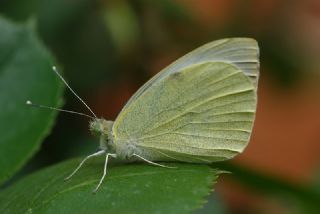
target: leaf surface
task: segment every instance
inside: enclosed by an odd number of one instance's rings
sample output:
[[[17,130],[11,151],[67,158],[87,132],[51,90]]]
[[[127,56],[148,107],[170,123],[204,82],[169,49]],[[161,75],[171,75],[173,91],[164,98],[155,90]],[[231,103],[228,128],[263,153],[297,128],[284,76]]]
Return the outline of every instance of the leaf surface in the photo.
[[[194,210],[201,207],[205,202],[205,196],[208,196],[212,189],[212,187],[218,177],[219,171],[206,165],[186,164],[169,164],[179,167],[175,169],[171,169],[141,164],[109,165],[107,176],[101,187],[96,194],[92,194],[92,191],[98,183],[102,173],[103,167],[103,159],[89,161],[71,180],[64,182],[64,178],[76,167],[80,160],[78,159],[73,159],[45,169],[23,179],[0,193],[0,213],[101,213],[189,213]]]
[[[60,98],[63,91],[63,86],[51,70],[51,66],[55,63],[52,57],[49,53],[39,41],[30,26],[14,24],[0,17],[0,103],[1,110],[0,117],[0,184],[4,182],[23,166],[26,161],[37,151],[44,138],[49,132],[52,126],[57,113],[52,111],[47,111],[31,108],[25,105],[26,100],[30,99],[35,102],[55,107],[62,103]]]

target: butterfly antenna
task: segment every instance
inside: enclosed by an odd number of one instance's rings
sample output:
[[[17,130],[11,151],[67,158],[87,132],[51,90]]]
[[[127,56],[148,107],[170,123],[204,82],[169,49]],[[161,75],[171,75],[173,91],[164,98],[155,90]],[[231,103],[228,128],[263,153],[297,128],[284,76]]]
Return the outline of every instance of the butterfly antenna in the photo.
[[[62,112],[66,112],[68,113],[75,114],[87,117],[92,119],[96,119],[95,118],[89,115],[79,112],[73,111],[62,109],[57,108],[49,106],[48,106],[37,104],[32,103],[29,99],[27,102],[26,100],[26,104],[33,107],[42,108],[47,109],[54,110]]]
[[[87,104],[81,99],[69,85],[66,81],[58,71],[56,67],[54,65],[52,68],[53,70],[56,74],[63,82],[68,88],[78,99],[79,100],[81,101],[92,114],[95,117],[93,118],[97,118],[97,116],[95,114]]]

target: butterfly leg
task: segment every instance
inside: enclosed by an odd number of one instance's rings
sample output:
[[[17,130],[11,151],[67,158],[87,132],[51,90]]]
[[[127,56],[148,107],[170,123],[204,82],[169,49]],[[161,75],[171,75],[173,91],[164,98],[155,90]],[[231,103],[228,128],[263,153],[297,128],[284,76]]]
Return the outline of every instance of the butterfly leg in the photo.
[[[137,157],[142,160],[152,165],[158,166],[166,168],[170,168],[173,169],[178,167],[173,167],[160,164],[156,163],[146,159],[146,158],[143,157],[134,153],[133,156]]]
[[[103,151],[102,149],[101,151],[99,151],[84,158],[78,166],[69,176],[64,179],[65,181],[70,179],[81,167],[87,160],[93,157],[98,156],[99,156],[105,153],[104,149]]]
[[[106,155],[104,167],[104,171],[102,176],[99,182],[99,183],[95,189],[94,189],[93,193],[96,193],[99,188],[101,185],[105,177],[107,172],[107,167],[109,155],[110,156],[114,158],[116,158],[116,154],[111,153],[107,153]]]

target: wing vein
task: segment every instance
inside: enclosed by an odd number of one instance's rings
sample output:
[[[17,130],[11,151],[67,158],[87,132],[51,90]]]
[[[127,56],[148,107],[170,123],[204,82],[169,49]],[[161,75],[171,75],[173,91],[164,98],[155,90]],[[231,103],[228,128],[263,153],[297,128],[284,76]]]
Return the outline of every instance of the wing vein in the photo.
[[[202,102],[199,104],[191,107],[181,114],[177,115],[177,116],[172,118],[172,119],[165,122],[151,129],[150,129],[146,131],[150,132],[163,126],[164,125],[169,124],[169,123],[174,121],[184,115],[190,112],[190,110],[191,110],[202,105],[206,103],[222,97],[228,96],[233,94],[244,93],[242,92],[252,91],[253,89],[254,88],[250,88],[246,89],[239,91],[226,94],[214,97],[215,98],[204,100],[206,101]],[[254,113],[254,111],[251,112]],[[146,133],[145,131],[144,133]]]
[[[185,136],[198,137],[203,138],[216,139],[233,140],[239,141],[242,142],[246,142],[246,140],[236,139],[228,138],[216,137],[200,135],[191,134],[187,133],[175,132],[167,132],[163,133],[155,135],[145,136],[146,137],[136,138],[137,142],[138,141],[149,139],[153,139],[164,135],[171,134]]]

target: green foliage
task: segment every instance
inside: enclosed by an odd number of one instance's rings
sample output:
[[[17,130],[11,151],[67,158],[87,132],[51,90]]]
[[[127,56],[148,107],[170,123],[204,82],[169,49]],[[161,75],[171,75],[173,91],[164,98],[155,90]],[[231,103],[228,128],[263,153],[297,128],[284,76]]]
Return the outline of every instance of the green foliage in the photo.
[[[101,176],[103,167],[103,162],[100,158],[89,162],[67,183],[62,180],[71,172],[72,172],[80,160],[75,158],[74,160],[64,162],[40,171],[19,181],[19,182],[0,193],[0,213],[80,213],[189,213],[205,204],[203,198],[208,195],[212,188],[213,182],[216,182],[219,172],[216,170],[205,165],[177,164],[171,164],[178,167],[177,169],[171,169],[152,166],[144,164],[111,165],[108,170],[108,174],[104,182],[99,190],[95,195],[91,193],[97,184]]]
[[[52,106],[58,106],[61,102],[62,86],[51,70],[53,63],[52,57],[37,39],[30,26],[17,25],[0,18],[0,84],[0,107],[1,105],[0,117],[0,183],[4,182],[23,166],[26,161],[37,151],[42,141],[49,131],[53,124],[56,113],[52,112],[32,109],[25,105],[27,98],[37,102]]]

